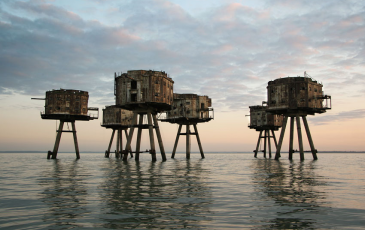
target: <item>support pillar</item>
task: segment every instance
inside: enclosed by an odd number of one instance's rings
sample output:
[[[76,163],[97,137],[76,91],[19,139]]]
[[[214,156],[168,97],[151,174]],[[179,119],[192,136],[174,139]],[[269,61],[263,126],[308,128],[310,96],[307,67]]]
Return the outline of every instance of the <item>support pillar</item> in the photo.
[[[289,160],[292,160],[293,155],[294,151],[293,148],[294,132],[294,117],[290,117],[290,132],[289,147]]]
[[[182,124],[179,124],[179,126],[175,142],[174,147],[173,149],[171,158],[174,158],[175,156],[176,151],[180,135],[181,135]]]
[[[151,148],[150,152],[152,159],[153,162],[157,161],[156,156],[155,144],[154,139],[153,126],[152,121],[152,117],[151,112],[149,112],[147,113],[148,125],[150,140],[150,144]]]
[[[268,143],[269,151],[269,158],[273,157],[272,156],[271,151],[271,143],[270,130],[266,130],[267,132]]]
[[[51,155],[52,155],[52,159],[56,159],[57,157],[57,155],[58,151],[61,138],[64,124],[64,121],[61,120],[59,126],[58,131],[57,129],[57,134],[54,147],[53,152],[51,154],[49,152],[47,158],[48,159],[50,159],[50,155]]]
[[[74,143],[76,155],[77,160],[78,159],[80,159],[79,149],[78,144],[76,132],[75,121],[72,121],[71,124],[72,124],[72,128]]]
[[[263,130],[260,130],[260,132],[257,143],[256,148],[257,149],[253,152],[255,152],[254,156],[256,159],[259,148],[261,137]]]
[[[317,157],[317,151],[314,146],[310,131],[307,121],[306,116],[302,116],[302,118],[305,128],[307,135],[311,150],[314,161],[315,160],[319,159]]]
[[[302,135],[301,128],[300,119],[299,115],[296,115],[297,127],[298,138],[300,153],[300,159],[303,160],[304,160],[304,153],[303,146]]]
[[[166,156],[163,144],[161,135],[156,114],[152,114],[153,122],[157,138],[161,154],[162,160],[164,161],[168,160],[166,158]]]
[[[110,141],[108,147],[107,151],[105,153],[105,157],[108,158],[109,158],[110,154],[110,150],[113,142],[115,131],[115,129],[113,129]]]
[[[275,160],[277,160],[281,157],[280,153],[281,149],[284,136],[287,122],[288,117],[286,116],[285,115],[283,122],[281,133],[279,139],[279,141],[275,157]]]
[[[123,150],[124,156],[127,155],[128,155],[128,153],[131,149],[131,143],[134,131],[134,129],[137,125],[137,117],[138,113],[136,112],[134,112],[132,120],[132,126],[131,126],[129,134],[127,140],[126,146],[124,152]],[[123,157],[123,160],[127,161],[127,157]]]
[[[205,158],[202,147],[199,135],[198,133],[197,124],[193,124],[194,130],[198,144],[201,155],[201,158]]]
[[[266,152],[267,138],[267,130],[264,130],[264,158],[266,158]]]
[[[190,159],[190,152],[191,148],[190,141],[190,129],[189,125],[186,125],[186,159]]]

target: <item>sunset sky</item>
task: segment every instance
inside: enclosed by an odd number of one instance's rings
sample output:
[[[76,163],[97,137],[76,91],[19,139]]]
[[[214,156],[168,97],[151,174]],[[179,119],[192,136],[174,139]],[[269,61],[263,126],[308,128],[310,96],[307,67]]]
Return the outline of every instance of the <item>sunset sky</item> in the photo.
[[[56,132],[56,121],[42,120],[39,113],[44,110],[44,101],[31,100],[32,97],[45,97],[45,92],[54,89],[77,89],[89,92],[89,107],[99,107],[100,119],[87,122],[77,120],[76,125],[80,151],[105,151],[109,142],[111,131],[100,126],[102,119],[102,110],[105,106],[114,104],[114,72],[124,72],[137,69],[166,71],[174,81],[174,92],[207,95],[211,98],[214,110],[214,120],[198,125],[204,151],[240,151],[251,152],[256,146],[258,132],[247,127],[249,120],[249,105],[259,105],[266,100],[266,88],[268,81],[287,76],[303,76],[305,71],[314,79],[323,84],[324,93],[332,96],[332,109],[323,114],[307,116],[315,146],[319,151],[346,150],[365,151],[365,1],[351,0],[249,0],[245,1],[217,0],[45,0],[22,1],[18,0],[0,0],[0,151],[30,150],[46,152],[53,149]],[[170,156],[177,131],[178,125],[160,123],[166,152]],[[64,132],[59,151],[74,151],[72,135]],[[141,149],[149,149],[146,130]],[[184,151],[186,141],[182,137],[177,151]],[[198,151],[196,140],[192,136],[192,151]],[[287,152],[289,143],[285,140],[282,150]],[[304,138],[305,150],[309,150],[307,142]],[[293,148],[298,148],[297,140]]]

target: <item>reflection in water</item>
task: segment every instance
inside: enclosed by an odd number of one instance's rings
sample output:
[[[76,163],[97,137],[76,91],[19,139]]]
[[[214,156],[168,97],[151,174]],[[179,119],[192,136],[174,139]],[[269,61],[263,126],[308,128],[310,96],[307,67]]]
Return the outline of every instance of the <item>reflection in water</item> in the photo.
[[[70,164],[69,162],[63,164],[58,160],[54,160],[54,167],[50,170],[43,171],[42,176],[39,183],[44,189],[41,195],[41,199],[50,209],[44,214],[43,221],[49,223],[49,229],[56,227],[69,228],[76,227],[80,227],[81,225],[77,223],[78,218],[88,212],[85,206],[87,191],[84,185],[84,181],[85,177],[83,172],[79,172],[83,170],[78,165],[76,160]]]
[[[106,163],[103,167],[105,171],[105,181],[100,185],[101,189],[101,198],[105,203],[106,207],[102,210],[103,228],[182,228],[200,228],[205,221],[209,221],[209,205],[212,201],[212,197],[211,192],[205,181],[206,175],[210,172],[203,168],[201,162],[180,161],[176,160],[171,164],[152,162],[143,165],[139,162],[126,162],[110,159]]]
[[[272,199],[279,207],[275,218],[265,221],[264,228],[305,229],[312,228],[319,225],[316,222],[315,215],[321,212],[325,212],[326,208],[322,205],[325,201],[325,194],[315,189],[317,186],[322,185],[318,177],[314,172],[315,166],[313,161],[309,163],[291,161],[288,165],[279,161],[275,161],[268,159],[258,159],[253,162],[252,167],[254,171],[252,178],[256,188],[256,192],[262,192]]]

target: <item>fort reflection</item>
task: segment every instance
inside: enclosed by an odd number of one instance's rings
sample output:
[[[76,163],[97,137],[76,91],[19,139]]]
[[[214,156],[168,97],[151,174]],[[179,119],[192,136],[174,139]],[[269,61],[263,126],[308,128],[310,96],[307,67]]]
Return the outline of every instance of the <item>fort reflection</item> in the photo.
[[[100,185],[101,199],[105,204],[105,208],[101,216],[104,228],[199,228],[203,222],[211,220],[207,217],[210,213],[209,206],[212,202],[212,197],[210,189],[206,184],[204,179],[209,171],[205,170],[200,162],[180,161],[174,160],[173,164],[146,162],[125,162],[109,159],[103,167],[105,169],[104,182]]]
[[[315,161],[307,162],[296,162],[292,161],[283,163],[279,161],[275,161],[268,159],[257,159],[251,162],[253,171],[252,178],[256,193],[261,193],[272,199],[279,206],[277,212],[267,216],[276,217],[263,221],[263,228],[308,229],[318,225],[316,218],[316,214],[329,211],[325,204],[326,202],[326,194],[318,190],[316,187],[323,184],[320,179],[320,176],[315,173]]]

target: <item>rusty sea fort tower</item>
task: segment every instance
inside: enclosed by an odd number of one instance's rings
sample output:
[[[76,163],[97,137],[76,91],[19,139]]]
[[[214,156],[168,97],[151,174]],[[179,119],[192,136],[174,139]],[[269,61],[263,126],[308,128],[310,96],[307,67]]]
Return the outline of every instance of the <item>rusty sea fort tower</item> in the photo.
[[[186,158],[190,160],[191,145],[190,136],[195,134],[200,152],[202,158],[205,158],[199,135],[197,125],[199,123],[207,122],[213,119],[214,115],[213,111],[211,98],[207,96],[202,96],[195,94],[180,94],[174,93],[173,98],[173,102],[172,109],[166,113],[166,117],[160,121],[168,122],[174,124],[179,124],[179,126],[171,158],[174,158],[176,151],[180,135],[186,135]],[[184,133],[181,132],[183,124],[186,128],[186,132]],[[190,128],[191,124],[193,127],[195,132],[191,132]]]
[[[173,100],[173,87],[174,81],[165,72],[148,70],[131,70],[126,73],[116,74],[115,75],[114,93],[116,97],[116,106],[123,109],[133,111],[132,123],[125,148],[122,153],[123,157],[123,160],[127,160],[128,154],[131,150],[131,143],[135,128],[138,128],[135,153],[135,160],[139,162],[140,147],[141,143],[142,129],[149,129],[150,147],[151,149],[147,151],[151,154],[152,161],[156,161],[156,150],[153,130],[155,130],[161,154],[162,160],[166,162],[166,157],[158,122],[156,115],[158,113],[170,110]],[[147,117],[147,124],[144,124],[144,117]]]
[[[278,130],[282,125],[283,119],[283,115],[268,113],[267,110],[267,106],[261,105],[263,106],[258,105],[254,106],[249,106],[250,110],[250,121],[249,128],[260,132],[257,143],[256,148],[254,151],[254,157],[257,157],[257,153],[260,151],[263,152],[263,156],[266,158],[267,148],[268,146],[269,157],[272,158],[271,151],[271,139],[274,139],[275,148],[277,148],[277,142],[274,131]],[[264,141],[264,146],[263,150],[259,150],[262,138]]]
[[[133,113],[132,111],[127,110],[119,108],[114,105],[112,106],[106,106],[103,110],[103,118],[101,126],[113,130],[111,136],[110,142],[109,143],[108,148],[105,152],[105,157],[109,159],[110,151],[111,147],[114,139],[115,131],[117,131],[117,140],[115,154],[115,158],[119,158],[122,150],[123,148],[122,133],[123,129],[125,134],[126,140],[128,137],[128,128],[132,125]],[[131,156],[133,157],[133,155],[131,151],[130,152]]]
[[[88,107],[88,102],[89,96],[87,91],[76,90],[70,89],[62,89],[58,90],[46,91],[46,98],[31,98],[38,100],[45,100],[45,111],[41,113],[41,118],[46,119],[59,120],[59,125],[54,146],[53,151],[48,151],[47,159],[56,159],[60,143],[62,132],[69,132],[73,133],[74,145],[75,146],[76,158],[80,160],[80,156],[76,132],[75,121],[77,120],[84,121],[88,121],[98,119],[99,112],[98,108],[92,107]],[[65,122],[69,122],[72,126],[72,130],[64,130],[63,127]],[[97,111],[97,114],[88,113],[90,111]]]
[[[307,115],[312,115],[324,113],[329,109],[331,109],[331,96],[325,95],[322,90],[323,85],[314,80],[305,73],[304,72],[304,77],[291,77],[281,78],[268,82],[267,91],[267,107],[266,112],[283,116],[283,122],[275,157],[276,160],[281,157],[281,150],[284,136],[288,119],[290,117],[290,127],[289,150],[289,159],[292,159],[294,151],[293,147],[294,131],[294,122],[296,121],[299,146],[300,159],[304,161],[304,154],[300,118],[302,118],[311,150],[309,151],[312,153],[313,159],[317,160],[317,151],[314,146],[307,120]]]

